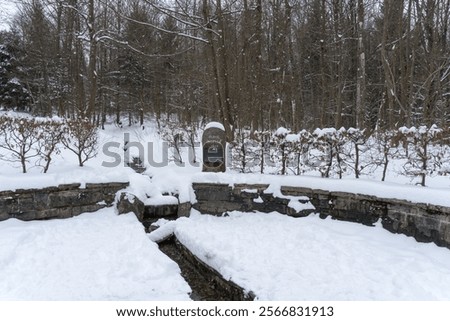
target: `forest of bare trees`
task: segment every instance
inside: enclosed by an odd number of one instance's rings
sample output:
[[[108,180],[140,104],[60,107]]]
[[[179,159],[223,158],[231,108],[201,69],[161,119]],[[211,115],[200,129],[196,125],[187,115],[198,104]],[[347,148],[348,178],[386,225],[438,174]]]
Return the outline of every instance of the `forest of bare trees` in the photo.
[[[283,126],[297,132],[302,129],[351,127],[373,129],[390,129],[402,126],[436,125],[447,128],[450,120],[450,65],[449,34],[450,0],[155,0],[23,0],[9,30],[0,34],[0,103],[2,108],[28,111],[41,116],[58,115],[72,118],[76,116],[87,117],[100,127],[110,118],[119,123],[144,122],[144,117],[153,116],[158,122],[174,116],[181,124],[196,124],[211,120],[222,121],[230,141],[237,129],[270,130]]]

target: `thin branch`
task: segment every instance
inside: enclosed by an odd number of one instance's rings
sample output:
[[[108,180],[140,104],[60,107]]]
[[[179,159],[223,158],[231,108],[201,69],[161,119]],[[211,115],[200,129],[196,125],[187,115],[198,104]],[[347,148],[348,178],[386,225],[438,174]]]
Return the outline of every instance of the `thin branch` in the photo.
[[[188,38],[208,44],[209,43],[206,39],[194,36],[184,33],[165,29],[154,24],[137,20],[124,15],[116,10],[116,8],[111,7],[112,10],[118,15],[122,18],[130,22],[132,22],[140,25],[147,26],[162,32],[175,35],[182,37]]]

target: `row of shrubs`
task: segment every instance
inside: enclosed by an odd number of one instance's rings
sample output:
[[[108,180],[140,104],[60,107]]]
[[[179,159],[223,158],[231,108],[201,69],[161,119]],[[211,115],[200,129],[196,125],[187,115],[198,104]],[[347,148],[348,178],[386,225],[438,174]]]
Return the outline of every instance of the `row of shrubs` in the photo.
[[[97,129],[89,120],[83,119],[70,119],[66,120],[53,118],[53,119],[44,118],[13,117],[3,114],[0,118],[0,158],[7,161],[20,163],[22,168],[22,172],[26,174],[28,164],[32,164],[43,168],[43,173],[47,172],[52,162],[53,157],[61,152],[61,148],[66,148],[72,152],[77,156],[79,166],[83,166],[86,161],[94,157],[97,153],[97,144],[98,140]]]
[[[426,176],[439,175],[448,175],[450,171],[450,129],[433,126],[424,126],[385,131],[379,130],[371,132],[354,128],[303,130],[297,133],[293,133],[287,129],[281,128],[274,132],[267,131],[261,132],[242,130],[235,135],[235,139],[231,144],[231,167],[242,172],[275,172],[282,175],[291,174],[301,175],[306,172],[317,171],[324,177],[341,177],[352,174],[358,179],[361,175],[374,173],[381,166],[381,180],[385,180],[388,166],[392,160],[403,160],[402,174],[417,177],[421,185],[426,185]],[[69,150],[77,156],[79,166],[83,166],[86,161],[96,156],[98,151],[98,134],[96,126],[86,119],[79,118],[66,120],[57,118],[49,119],[18,117],[4,115],[0,117],[0,159],[20,163],[23,172],[27,173],[27,166],[31,164],[42,167],[44,174],[48,171],[54,156],[60,153],[62,148]]]
[[[346,129],[327,128],[310,131],[303,130],[298,133],[293,133],[283,127],[274,132],[253,132],[244,130],[237,134],[235,140],[231,145],[232,155],[232,166],[242,172],[269,172],[275,170],[279,174],[294,174],[298,175],[311,171],[319,171],[323,177],[337,177],[342,178],[344,174],[352,174],[357,178],[364,174],[374,173],[377,168],[381,167],[381,180],[385,180],[389,162],[395,159],[403,160],[402,175],[419,177],[421,185],[425,185],[427,176],[436,175],[448,175],[450,171],[450,129],[435,126],[425,126],[408,128],[404,127],[394,130],[383,131],[379,130],[370,133],[366,130],[352,128]]]

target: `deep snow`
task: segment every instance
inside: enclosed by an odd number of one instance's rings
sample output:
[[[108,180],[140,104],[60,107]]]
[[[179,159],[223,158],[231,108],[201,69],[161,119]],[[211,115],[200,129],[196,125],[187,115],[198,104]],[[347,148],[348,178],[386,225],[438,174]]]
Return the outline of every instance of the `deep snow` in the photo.
[[[176,300],[189,300],[190,288],[181,276],[178,266],[159,250],[156,244],[148,239],[141,224],[133,214],[118,215],[110,208],[68,219],[60,220],[23,222],[15,219],[11,219],[0,223],[0,300]]]
[[[371,227],[328,219],[324,220],[315,215],[304,218],[294,218],[275,213],[252,213],[232,212],[223,217],[204,215],[193,212],[190,218],[182,218],[165,226],[163,220],[161,230],[149,235],[155,239],[162,238],[164,234],[174,232],[177,238],[200,259],[220,272],[224,278],[232,280],[248,291],[253,291],[259,300],[426,300],[450,300],[450,250],[431,244],[417,243],[414,239],[403,235],[395,235],[385,230],[381,226]]]

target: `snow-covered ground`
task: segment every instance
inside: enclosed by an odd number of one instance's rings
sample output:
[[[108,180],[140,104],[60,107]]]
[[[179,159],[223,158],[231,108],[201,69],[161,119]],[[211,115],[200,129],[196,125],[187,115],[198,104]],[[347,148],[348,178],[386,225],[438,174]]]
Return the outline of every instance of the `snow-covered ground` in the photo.
[[[260,300],[450,300],[450,252],[433,244],[417,243],[413,238],[392,234],[378,226],[371,227],[328,219],[322,221],[316,214],[306,218],[294,218],[274,213],[247,213],[233,212],[224,217],[201,215],[193,211],[190,218],[184,218],[165,224],[147,237],[141,225],[132,214],[117,216],[113,209],[105,209],[98,212],[85,214],[71,219],[33,222],[23,222],[13,219],[0,223],[0,300],[188,300],[190,288],[182,278],[178,267],[157,249],[157,245],[152,241],[173,232],[198,257],[217,270],[226,278],[255,293]]]
[[[225,278],[233,281],[248,291],[253,291],[260,300],[450,300],[450,250],[431,244],[417,243],[413,238],[389,233],[380,226],[371,227],[328,219],[324,220],[315,215],[304,218],[294,218],[274,213],[252,213],[230,212],[225,218],[198,214],[194,210],[190,218],[183,218],[161,227],[155,234],[150,234],[150,238],[162,238],[164,233],[174,232],[178,239],[198,257],[221,273]]]
[[[315,216],[296,219],[276,214],[252,214],[232,213],[228,218],[194,215],[166,225],[150,237],[157,238],[171,230],[196,254],[217,269],[227,278],[256,293],[260,300],[373,300],[450,300],[450,291],[444,286],[450,283],[450,252],[433,244],[422,244],[404,236],[391,234],[380,227],[371,228],[355,224],[320,219]],[[38,222],[21,222],[16,220],[0,221],[0,300],[188,300],[189,287],[181,277],[178,267],[158,250],[156,244],[147,238],[142,227],[133,215],[117,216],[111,208],[65,220]],[[300,186],[332,191],[344,191],[449,206],[450,176],[427,177],[427,187],[414,186],[408,178],[398,175],[394,167],[402,165],[393,161],[387,175],[387,182],[380,182],[365,176],[358,180],[348,177],[341,180],[319,178],[312,175],[286,176],[251,174],[239,174],[231,170],[226,173],[201,173],[201,167],[186,163],[182,167],[171,161],[165,166],[148,166],[143,176],[120,163],[114,167],[103,166],[114,161],[105,152],[104,145],[113,142],[119,143],[119,147],[109,149],[123,156],[124,136],[128,134],[131,142],[140,142],[146,148],[144,164],[148,164],[148,157],[158,162],[163,158],[162,141],[155,126],[149,124],[143,130],[139,126],[120,128],[110,124],[100,134],[99,155],[80,168],[77,164],[76,156],[63,148],[60,154],[55,156],[48,173],[42,173],[42,169],[30,162],[28,173],[22,174],[18,164],[0,160],[0,191],[24,188],[37,188],[69,183],[89,183],[119,181],[130,181],[129,191],[148,204],[176,201],[172,195],[178,194],[181,202],[196,201],[190,182],[270,184],[267,192],[280,193],[281,185]],[[188,149],[184,147],[182,157],[187,161]],[[132,156],[138,152],[138,147],[132,147]],[[197,152],[197,159],[201,161],[201,155]]]
[[[181,276],[178,266],[159,250],[156,244],[148,239],[141,224],[132,213],[118,216],[113,209],[105,209],[94,213],[88,213],[70,219],[45,221],[23,222],[13,219],[0,223],[0,300],[183,300],[189,300],[190,288]]]

